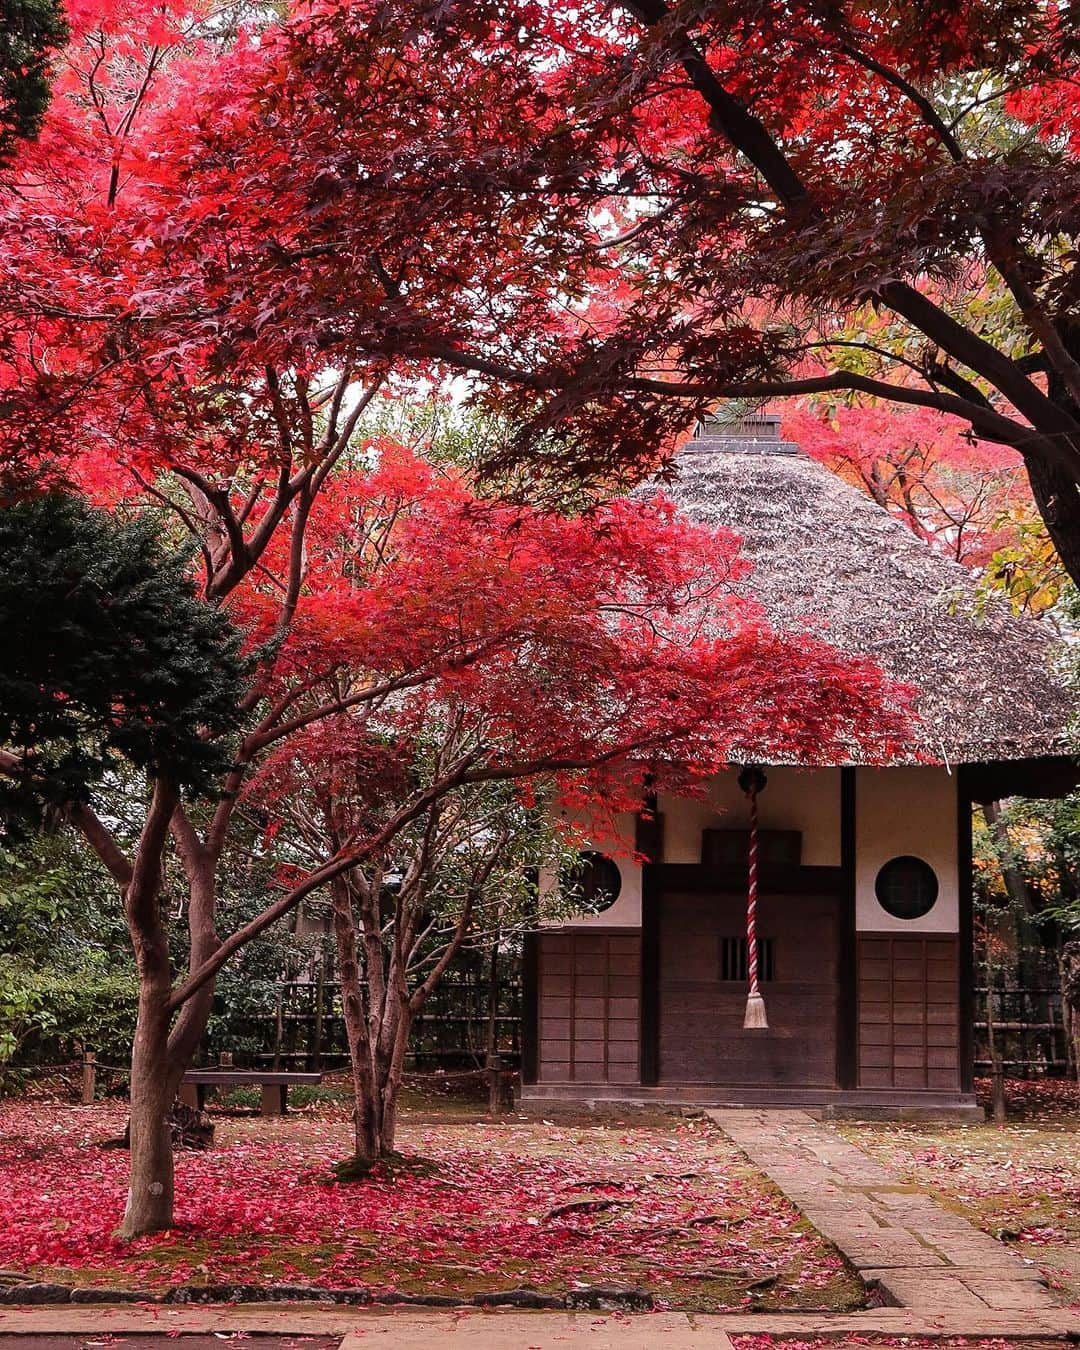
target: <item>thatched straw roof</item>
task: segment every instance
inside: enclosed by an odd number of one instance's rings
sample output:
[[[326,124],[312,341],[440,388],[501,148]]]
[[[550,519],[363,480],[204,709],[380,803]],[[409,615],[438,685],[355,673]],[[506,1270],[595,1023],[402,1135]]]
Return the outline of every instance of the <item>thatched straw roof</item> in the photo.
[[[1004,603],[978,596],[969,572],[934,551],[865,495],[778,437],[776,419],[753,419],[735,428],[709,421],[677,457],[677,479],[665,489],[697,521],[730,528],[742,537],[744,553],[754,565],[744,588],[761,601],[773,625],[783,631],[811,631],[844,651],[874,659],[887,674],[919,689],[917,737],[921,753],[952,764],[1031,759],[1069,752],[1066,730],[1073,703],[1053,669],[1058,646],[1038,622],[1014,616]]]

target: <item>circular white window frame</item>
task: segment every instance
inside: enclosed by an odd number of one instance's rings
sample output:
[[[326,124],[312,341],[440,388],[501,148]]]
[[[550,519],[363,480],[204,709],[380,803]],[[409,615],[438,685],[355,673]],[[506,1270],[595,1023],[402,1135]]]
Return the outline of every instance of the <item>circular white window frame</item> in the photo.
[[[901,854],[889,859],[878,869],[874,882],[874,892],[877,903],[883,912],[899,922],[917,922],[931,913],[941,896],[940,881],[934,868],[924,859],[912,854]],[[887,873],[902,864],[917,869],[923,888],[929,895],[928,903],[912,912],[899,912],[885,901],[882,893],[888,883]]]
[[[580,874],[590,868],[605,871],[611,884],[611,889],[602,888],[594,878],[586,887],[587,892],[581,911],[588,914],[598,914],[606,912],[616,903],[622,891],[623,881],[621,870],[616,860],[598,850],[589,849],[582,852],[579,856],[577,865],[571,870],[570,879],[572,884],[581,884]],[[602,902],[597,901],[598,894],[604,897]],[[579,874],[576,878],[573,873]]]

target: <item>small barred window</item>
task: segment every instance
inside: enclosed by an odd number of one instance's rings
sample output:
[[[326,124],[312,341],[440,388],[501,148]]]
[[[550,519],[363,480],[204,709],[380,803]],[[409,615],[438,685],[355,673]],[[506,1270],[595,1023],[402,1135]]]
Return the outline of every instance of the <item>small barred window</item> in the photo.
[[[748,943],[745,937],[722,937],[721,942],[721,981],[746,982],[748,978]],[[758,959],[758,974],[760,982],[772,981],[774,977],[774,943],[772,938],[759,938],[757,939]]]

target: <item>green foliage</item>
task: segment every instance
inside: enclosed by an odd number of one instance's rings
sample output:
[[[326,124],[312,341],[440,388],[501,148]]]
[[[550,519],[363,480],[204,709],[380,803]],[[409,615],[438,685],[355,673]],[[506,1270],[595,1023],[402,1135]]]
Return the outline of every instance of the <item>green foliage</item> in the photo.
[[[134,1024],[135,979],[116,887],[81,842],[67,835],[35,835],[15,849],[0,848],[0,1063],[62,1062],[76,1056],[83,1047],[93,1048],[103,1061],[123,1063],[129,1053]]]
[[[50,62],[53,55],[68,39],[68,27],[59,0],[0,0],[0,165],[13,158],[19,140],[36,137],[49,101]]]
[[[452,465],[468,471],[489,497],[528,501],[558,511],[577,515],[597,505],[597,491],[571,478],[545,473],[542,462],[525,469],[515,461],[513,447],[523,434],[520,426],[500,415],[497,409],[477,403],[461,404],[437,394],[427,398],[376,397],[362,419],[363,438],[387,438],[405,446],[433,465]],[[610,495],[617,485],[610,483],[600,497]]]
[[[0,954],[18,958],[24,967],[40,968],[49,964],[70,964],[85,959],[114,960],[117,945],[126,942],[126,928],[114,883],[80,839],[65,833],[35,835],[15,848],[0,848]]]
[[[41,1010],[35,1022],[34,1058],[48,1062],[62,1062],[75,1057],[85,1048],[92,1048],[103,1063],[123,1068],[130,1057],[137,1002],[137,981],[131,960],[118,963],[119,969],[110,969],[98,961],[89,961],[72,968],[52,967],[33,974],[27,983]]]
[[[0,960],[0,1072],[16,1056],[23,1042],[35,1027],[43,1028],[48,1024],[50,1015],[43,1005],[43,995],[28,981],[17,960],[4,955]]]
[[[16,503],[0,513],[0,630],[6,635],[0,666],[0,742],[19,754],[24,769],[0,789],[0,808],[10,817],[85,798],[91,785],[124,760],[141,769],[174,777],[179,784],[200,789],[227,763],[227,748],[214,737],[236,725],[242,686],[241,639],[224,614],[196,597],[183,555],[163,551],[157,525],[148,515],[124,522],[73,497],[55,493]]]
[[[295,936],[283,923],[269,930],[244,948],[220,973],[216,982],[213,1008],[203,1045],[205,1062],[214,1063],[221,1052],[233,1053],[240,1063],[267,1049],[269,1028],[273,1028],[283,976],[297,969],[311,956],[312,939]],[[227,875],[222,878],[224,899],[231,913],[253,917],[265,907],[266,896],[260,902],[253,898],[242,910],[228,894],[236,879]]]
[[[976,867],[976,898],[981,911],[988,915],[1004,914],[1013,904],[1002,877],[1006,868],[1014,868],[1026,887],[1036,922],[1045,928],[1048,923],[1057,925],[1063,935],[1080,932],[1080,793],[1072,793],[1061,799],[1037,799],[1015,798],[1001,805],[997,832],[991,833],[979,812],[975,815],[974,844]]]

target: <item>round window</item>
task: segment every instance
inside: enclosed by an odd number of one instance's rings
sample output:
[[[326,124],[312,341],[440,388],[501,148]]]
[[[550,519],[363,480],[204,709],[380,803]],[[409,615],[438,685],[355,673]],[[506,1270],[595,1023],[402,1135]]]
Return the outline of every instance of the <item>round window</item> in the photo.
[[[876,896],[883,909],[893,917],[905,920],[914,920],[926,915],[933,907],[939,895],[939,883],[933,868],[919,857],[907,855],[894,858],[882,866],[875,881]]]
[[[573,890],[575,899],[582,909],[594,913],[602,912],[614,904],[620,893],[622,882],[620,870],[614,860],[599,852],[590,850],[580,854],[577,862],[563,873],[562,884]]]

